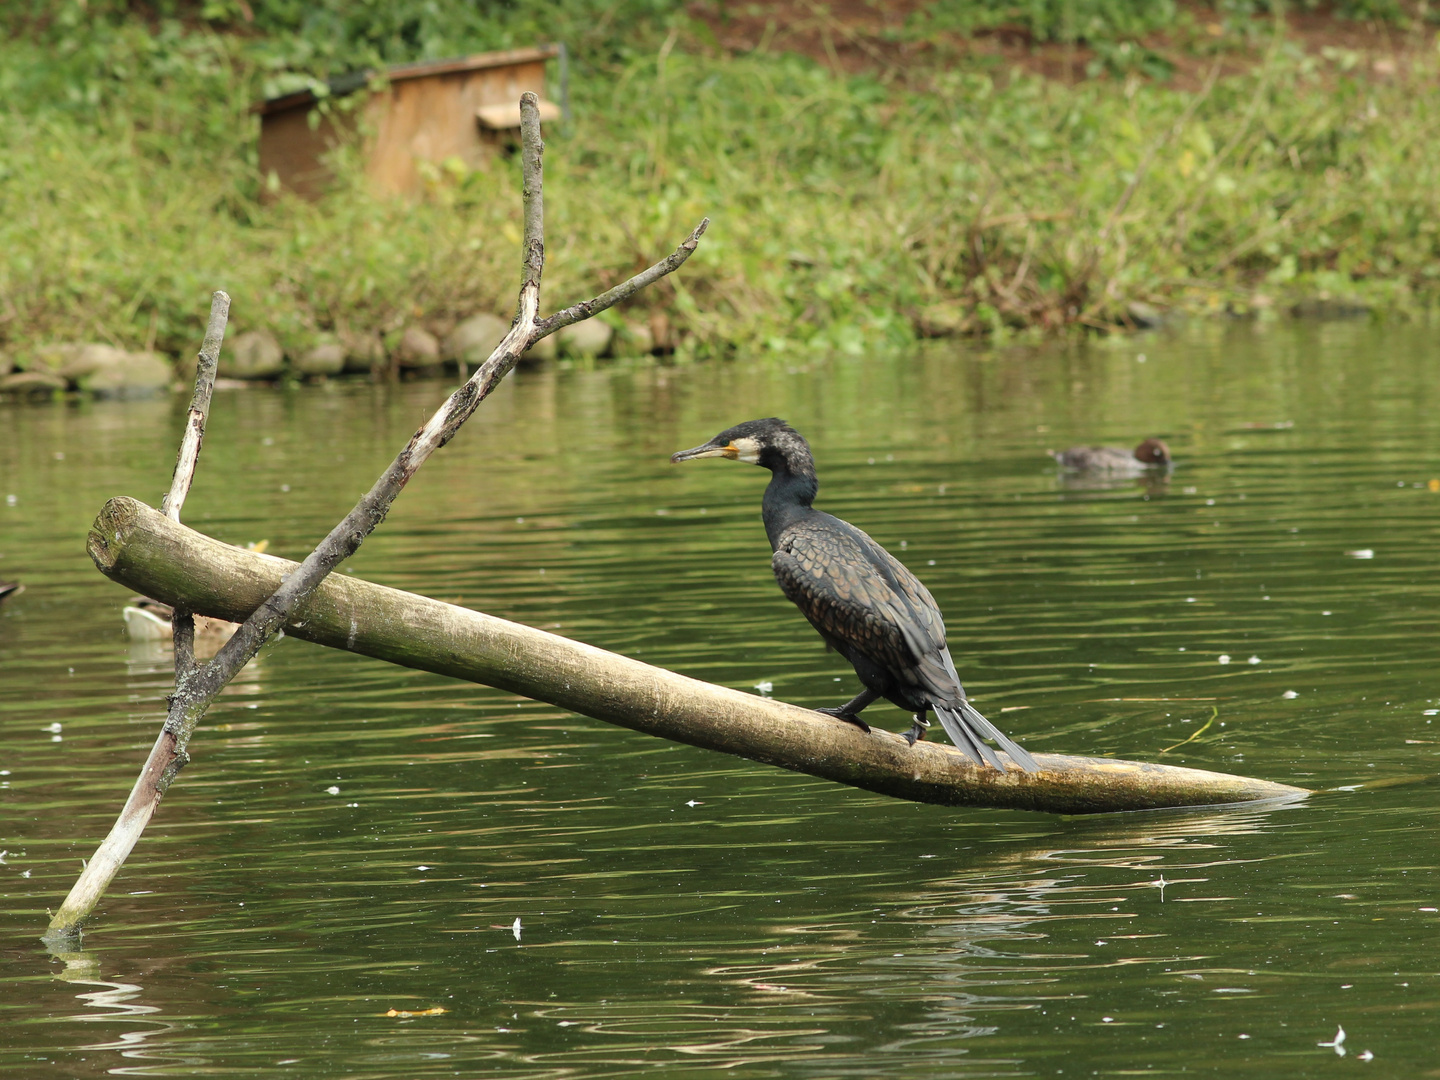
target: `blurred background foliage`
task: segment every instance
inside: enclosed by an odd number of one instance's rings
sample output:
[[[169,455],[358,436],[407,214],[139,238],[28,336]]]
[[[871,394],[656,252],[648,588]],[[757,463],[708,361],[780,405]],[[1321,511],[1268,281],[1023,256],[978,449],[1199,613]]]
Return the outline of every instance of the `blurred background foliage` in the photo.
[[[684,353],[807,348],[856,350],[936,332],[996,334],[1128,324],[1135,303],[1246,314],[1313,297],[1399,312],[1430,306],[1440,288],[1437,48],[1428,5],[1356,0],[1332,12],[1394,33],[1399,61],[1341,45],[1311,48],[1292,38],[1270,3],[1224,0],[1214,7],[1134,0],[920,3],[880,43],[906,52],[905,69],[847,70],[791,53],[721,48],[714,28],[726,13],[668,0],[544,0],[540,2],[220,0],[140,4],[70,0],[38,6],[0,0],[9,33],[0,56],[0,346],[19,363],[38,341],[89,339],[191,352],[214,287],[231,291],[239,328],[268,327],[292,350],[346,326],[389,332],[414,320],[444,325],[479,310],[508,311],[515,284],[520,204],[513,168],[434,168],[424,199],[409,202],[370,195],[351,161],[334,193],[319,203],[261,203],[252,102],[358,68],[560,40],[571,50],[574,122],[547,132],[548,296],[555,307],[613,283],[671,249],[705,213],[715,222],[696,259],[641,303],[665,308],[684,333]],[[1000,28],[1046,43],[1085,44],[1084,78],[1056,82],[1006,60],[917,47]]]

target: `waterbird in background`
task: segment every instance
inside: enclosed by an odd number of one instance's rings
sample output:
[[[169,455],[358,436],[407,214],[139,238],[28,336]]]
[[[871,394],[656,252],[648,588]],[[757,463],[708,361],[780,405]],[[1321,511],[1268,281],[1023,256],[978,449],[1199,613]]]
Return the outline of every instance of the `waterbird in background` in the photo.
[[[136,597],[121,610],[128,636],[135,640],[158,641],[173,641],[173,611],[170,606],[146,597]],[[197,614],[194,618],[196,642],[210,641],[215,644],[207,650],[212,654],[240,628],[238,624]]]
[[[1168,445],[1158,438],[1147,438],[1132,451],[1114,447],[1075,447],[1061,451],[1047,451],[1064,468],[1080,471],[1084,471],[1138,474],[1147,470],[1167,468],[1172,464]]]
[[[881,696],[914,713],[914,722],[904,736],[912,746],[929,728],[927,713],[933,710],[957,748],[977,763],[1004,771],[1006,763],[983,739],[993,739],[1025,772],[1039,769],[1031,755],[994,727],[967,699],[949,652],[942,616],[929,591],[905,567],[861,529],[811,506],[819,488],[812,453],[803,437],[780,419],[753,420],[727,429],[700,446],[672,454],[672,463],[717,456],[757,465],[773,473],[762,502],[762,517],[773,552],[772,568],[784,594],[796,604],[826,642],[853,665],[865,689],[843,706],[817,710],[871,730],[858,714]]]

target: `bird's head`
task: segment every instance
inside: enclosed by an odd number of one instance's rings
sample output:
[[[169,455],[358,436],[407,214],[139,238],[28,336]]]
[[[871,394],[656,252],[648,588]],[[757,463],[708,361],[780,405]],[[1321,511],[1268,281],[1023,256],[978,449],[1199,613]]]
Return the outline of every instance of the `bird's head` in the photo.
[[[699,458],[720,457],[757,465],[772,471],[785,471],[804,476],[814,477],[813,459],[807,443],[799,433],[777,417],[749,421],[724,430],[705,443],[690,449],[677,452],[670,457],[673,464]]]
[[[1168,465],[1172,462],[1169,450],[1165,442],[1157,438],[1148,438],[1136,447],[1133,453],[1134,458],[1147,465]]]

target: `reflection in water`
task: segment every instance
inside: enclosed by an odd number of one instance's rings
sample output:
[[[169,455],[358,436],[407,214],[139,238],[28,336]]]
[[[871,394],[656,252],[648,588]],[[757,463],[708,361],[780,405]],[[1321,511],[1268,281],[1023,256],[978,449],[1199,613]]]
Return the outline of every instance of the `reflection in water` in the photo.
[[[969,1040],[996,1034],[1001,1017],[1027,1012],[1041,1015],[1050,1003],[1072,998],[1059,987],[1066,978],[1134,974],[1139,967],[1203,970],[1206,953],[1174,950],[1175,933],[1164,925],[1162,880],[1180,888],[1207,883],[1206,869],[1235,864],[1223,841],[1285,826],[1284,814],[1303,809],[1294,803],[1126,816],[1071,823],[1066,846],[1014,846],[928,879],[923,887],[896,890],[866,915],[774,924],[765,929],[765,945],[738,949],[744,957],[699,969],[699,976],[731,987],[724,1006],[690,1002],[643,1009],[581,1003],[527,1002],[536,1019],[597,1038],[569,1049],[525,1058],[555,1068],[634,1066],[665,1054],[715,1069],[783,1062],[821,1076],[878,1067],[855,1057],[857,1039],[836,1030],[877,1023],[885,1000],[903,999],[916,1003],[869,1054],[898,1055],[916,1066],[958,1067],[953,1055],[962,1052],[964,1069],[1016,1068],[1021,1059],[978,1055]],[[1106,936],[1084,953],[1054,949],[1054,934],[1082,921]],[[874,928],[883,923],[890,939],[904,938],[903,952],[877,949]],[[923,857],[920,865],[939,868],[944,859]],[[1133,932],[1148,916],[1157,925]]]
[[[156,1063],[197,1066],[203,1063],[202,1059],[177,1055],[150,1045],[150,1041],[181,1031],[181,1025],[158,1018],[160,1008],[135,1001],[144,989],[138,984],[107,980],[102,977],[99,956],[91,951],[53,951],[53,957],[63,962],[64,969],[54,974],[58,980],[83,986],[93,986],[99,989],[77,993],[75,997],[91,1010],[105,1010],[98,1013],[87,1011],[55,1019],[126,1028],[110,1039],[77,1046],[77,1051],[117,1051],[117,1057],[146,1062],[143,1066],[106,1068],[106,1072],[113,1075],[147,1074]]]
[[[1103,471],[1081,472],[1061,469],[1055,475],[1057,488],[1064,491],[1098,491],[1139,492],[1148,497],[1156,497],[1169,491],[1173,476],[1171,470],[1152,470],[1140,475],[1130,475]]]
[[[127,641],[125,653],[126,671],[131,680],[132,691],[159,690],[155,700],[163,700],[173,687],[174,673],[174,649],[171,642],[151,639],[136,640],[132,638]],[[241,670],[222,692],[249,695],[259,694],[262,690],[263,660],[256,656]],[[196,657],[200,660],[208,659],[206,653],[197,648]],[[218,650],[218,643],[209,655]]]

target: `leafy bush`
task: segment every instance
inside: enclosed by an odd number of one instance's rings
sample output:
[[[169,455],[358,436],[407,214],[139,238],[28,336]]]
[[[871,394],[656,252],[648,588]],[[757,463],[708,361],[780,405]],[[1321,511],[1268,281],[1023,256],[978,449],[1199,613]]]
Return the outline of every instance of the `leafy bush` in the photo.
[[[1015,73],[938,69],[922,92],[832,72],[795,56],[724,57],[686,46],[629,34],[603,64],[580,65],[571,88],[577,122],[547,134],[548,298],[557,306],[615,282],[672,248],[705,213],[715,221],[697,256],[642,304],[665,306],[696,348],[863,348],[929,331],[1006,332],[1026,326],[1117,325],[1134,299],[1195,309],[1247,308],[1324,291],[1397,308],[1432,302],[1440,288],[1440,164],[1429,150],[1440,133],[1436,59],[1421,55],[1391,80],[1364,81],[1342,51],[1315,59],[1277,47],[1256,70],[1223,79],[1203,98],[1159,84],[1102,80],[1070,88]],[[94,338],[188,353],[198,339],[210,289],[224,287],[234,295],[236,328],[270,327],[292,351],[339,327],[393,330],[415,320],[442,326],[476,310],[508,311],[515,287],[520,206],[514,165],[501,159],[473,173],[453,163],[432,170],[423,199],[407,202],[370,195],[350,162],[337,190],[320,203],[259,203],[253,100],[275,74],[270,51],[293,46],[162,17],[149,23],[117,17],[81,32],[58,18],[0,46],[0,146],[0,348],[21,354],[41,340]]]

